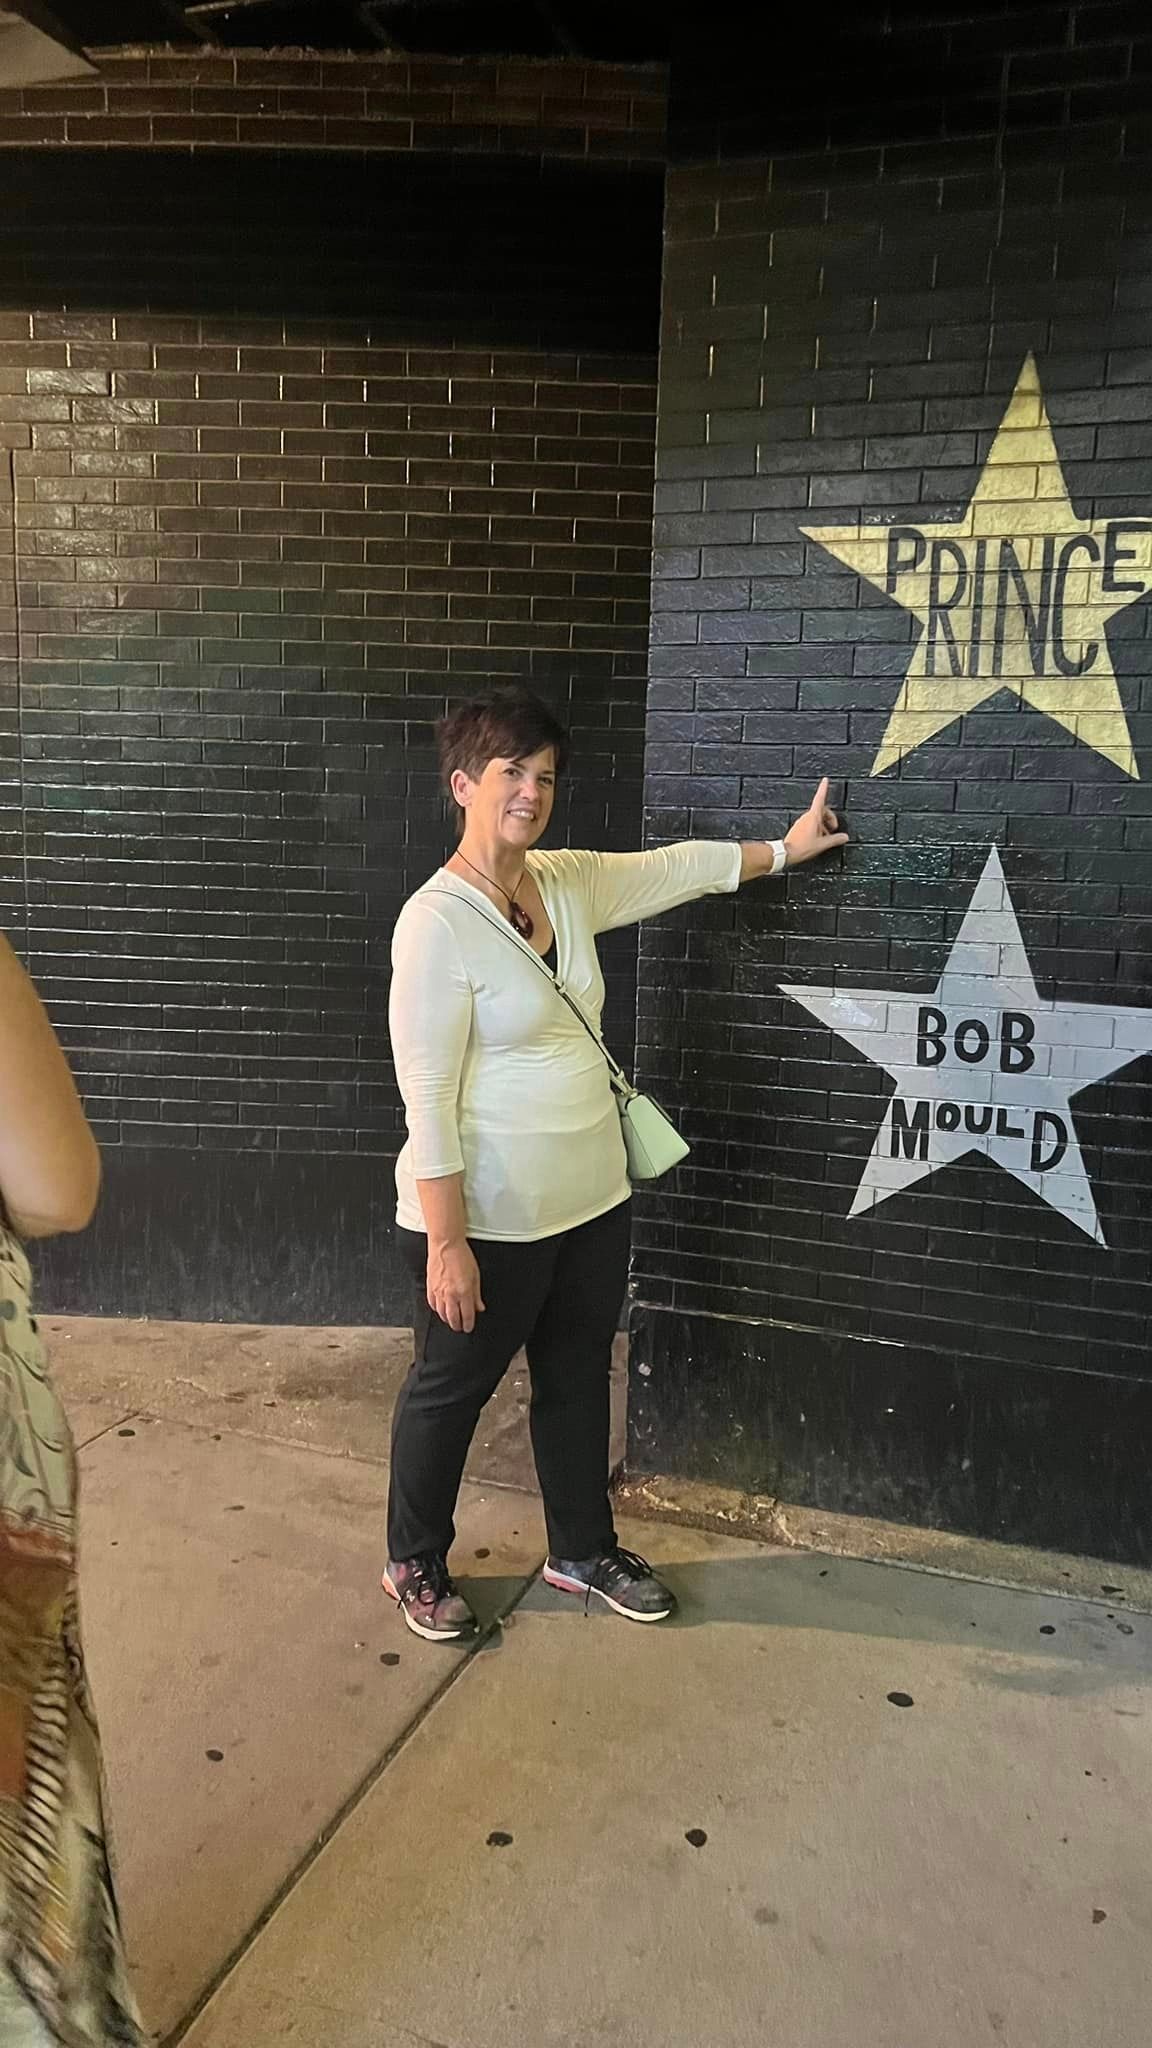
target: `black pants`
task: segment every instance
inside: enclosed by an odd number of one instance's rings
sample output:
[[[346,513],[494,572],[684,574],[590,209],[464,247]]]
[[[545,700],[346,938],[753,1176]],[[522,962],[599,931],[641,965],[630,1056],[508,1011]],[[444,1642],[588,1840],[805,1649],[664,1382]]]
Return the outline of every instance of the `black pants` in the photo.
[[[567,1232],[529,1243],[470,1241],[480,1269],[485,1308],[471,1333],[454,1332],[429,1308],[425,1293],[427,1239],[402,1229],[397,1238],[416,1285],[414,1363],[397,1400],[393,1423],[388,1528],[390,1558],[400,1560],[427,1552],[448,1552],[455,1535],[453,1516],[464,1465],[481,1411],[522,1345],[526,1348],[532,1383],[530,1426],[552,1555],[577,1560],[601,1553],[615,1540],[608,1485],[611,1352],[627,1278],[632,1204],[625,1202],[603,1216]]]

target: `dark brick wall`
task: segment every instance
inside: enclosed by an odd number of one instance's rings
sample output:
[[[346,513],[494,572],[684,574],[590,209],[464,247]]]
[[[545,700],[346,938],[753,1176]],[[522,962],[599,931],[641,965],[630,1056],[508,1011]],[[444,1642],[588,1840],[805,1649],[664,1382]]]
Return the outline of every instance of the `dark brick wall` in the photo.
[[[0,146],[56,148],[66,144],[120,150],[320,150],[440,153],[447,147],[475,154],[663,164],[667,83],[661,65],[610,65],[559,59],[416,57],[382,51],[376,56],[295,50],[275,52],[112,49],[95,55],[99,74],[84,81],[0,90]]]
[[[1141,8],[1090,4],[1022,9],[900,8],[882,31],[867,6],[783,68],[743,46],[673,76],[672,124],[679,160],[669,174],[646,800],[652,836],[775,834],[827,772],[854,835],[848,856],[649,931],[640,952],[641,1071],[681,1112],[695,1152],[671,1189],[646,1199],[638,1226],[635,1451],[638,1462],[823,1505],[1137,1557],[1152,1556],[1146,1481],[1152,1423],[1149,1367],[1152,1066],[1140,1058],[1076,1096],[1072,1111],[1105,1242],[1100,1244],[991,1160],[969,1156],[853,1218],[849,1213],[894,1086],[882,1067],[780,990],[783,984],[931,997],[993,845],[997,846],[1041,999],[1142,1008],[1152,1004],[1152,684],[1147,603],[1132,601],[1106,627],[1138,774],[1003,688],[876,774],[875,761],[922,629],[907,609],[802,529],[961,521],[1029,351],[1033,352],[1075,520],[1152,519],[1152,299],[1146,274],[1152,164],[1152,23]]]
[[[40,1255],[44,1296],[53,1308],[247,1319],[396,1320],[407,1302],[390,1264],[391,1164],[403,1130],[385,1025],[390,927],[402,899],[442,858],[449,836],[435,781],[430,725],[453,697],[506,680],[535,685],[572,719],[577,754],[555,831],[602,845],[638,840],[650,556],[660,189],[650,172],[459,156],[162,157],[111,149],[4,155],[7,208],[0,236],[0,645],[6,766],[4,912],[56,1020],[105,1149],[108,1192],[95,1230]],[[612,1026],[627,1043],[632,1027],[634,957],[626,941],[611,948]]]

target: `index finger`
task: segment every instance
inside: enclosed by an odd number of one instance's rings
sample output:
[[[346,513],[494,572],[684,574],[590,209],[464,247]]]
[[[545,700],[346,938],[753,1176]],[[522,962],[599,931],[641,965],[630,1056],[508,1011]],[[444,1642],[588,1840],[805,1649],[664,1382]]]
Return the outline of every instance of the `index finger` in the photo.
[[[826,804],[829,787],[829,778],[825,776],[819,786],[809,808],[814,813],[821,815]]]

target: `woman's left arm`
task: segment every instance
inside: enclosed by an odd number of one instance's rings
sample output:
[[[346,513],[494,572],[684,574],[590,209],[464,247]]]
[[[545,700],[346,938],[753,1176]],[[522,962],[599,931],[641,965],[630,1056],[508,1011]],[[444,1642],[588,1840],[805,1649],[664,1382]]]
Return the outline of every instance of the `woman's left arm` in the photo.
[[[792,825],[783,843],[785,859],[777,857],[781,842],[686,841],[645,852],[627,853],[566,852],[547,855],[586,892],[593,930],[598,933],[635,923],[716,893],[731,893],[744,882],[777,872],[782,866],[803,863],[847,842],[848,834],[840,830],[837,816],[827,805],[828,781],[824,779],[807,811]]]
[[[778,872],[784,866],[795,866],[819,857],[848,842],[849,834],[840,829],[838,816],[828,803],[829,778],[823,778],[807,810],[793,823],[782,842],[741,842],[741,883]],[[786,859],[781,863],[776,849],[782,843]]]

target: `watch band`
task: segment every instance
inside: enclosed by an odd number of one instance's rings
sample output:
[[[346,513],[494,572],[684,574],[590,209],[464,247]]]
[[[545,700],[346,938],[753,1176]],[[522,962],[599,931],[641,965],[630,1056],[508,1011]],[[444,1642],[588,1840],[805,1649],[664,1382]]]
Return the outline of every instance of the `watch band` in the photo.
[[[788,863],[788,853],[786,844],[783,839],[777,839],[769,842],[772,850],[773,858],[773,864],[771,872],[774,875],[784,871]]]

